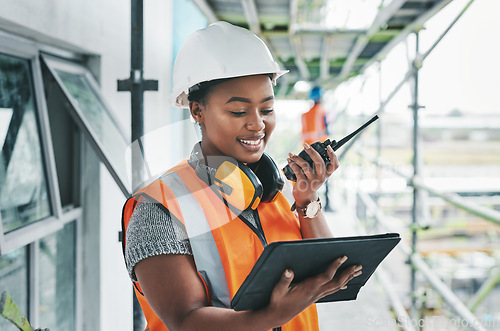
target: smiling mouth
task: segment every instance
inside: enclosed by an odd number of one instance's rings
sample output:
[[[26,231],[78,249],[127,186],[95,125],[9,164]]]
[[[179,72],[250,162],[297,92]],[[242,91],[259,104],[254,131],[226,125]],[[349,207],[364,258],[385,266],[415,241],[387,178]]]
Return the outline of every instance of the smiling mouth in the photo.
[[[248,139],[237,138],[237,141],[244,147],[248,150],[252,152],[255,152],[261,149],[264,140],[264,136],[261,136],[257,137],[253,137],[249,139],[247,138]]]
[[[260,139],[252,140],[238,139],[239,142],[244,144],[252,146],[259,145],[261,143],[262,139],[263,138],[258,138]]]

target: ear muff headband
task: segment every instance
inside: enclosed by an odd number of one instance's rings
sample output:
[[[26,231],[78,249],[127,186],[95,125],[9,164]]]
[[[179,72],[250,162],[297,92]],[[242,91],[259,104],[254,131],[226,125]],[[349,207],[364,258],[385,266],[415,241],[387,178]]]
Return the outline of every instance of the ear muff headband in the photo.
[[[274,201],[279,191],[283,190],[284,183],[284,179],[280,170],[274,161],[267,153],[263,153],[261,159],[257,162],[252,164],[248,164],[248,166],[259,179],[263,186],[263,192],[261,200],[263,202],[270,202]]]
[[[200,160],[200,151],[190,157],[190,162],[195,169],[198,177],[204,181],[207,185],[211,185],[218,195],[226,201],[230,206],[242,211],[248,208],[256,209],[260,202],[272,202],[276,198],[277,194],[284,186],[284,179],[279,168],[268,154],[264,153],[259,161],[255,163],[246,165],[234,159],[228,158],[219,163],[220,158],[216,157],[212,158],[208,157],[208,162],[218,165],[216,169],[206,166],[204,162]]]

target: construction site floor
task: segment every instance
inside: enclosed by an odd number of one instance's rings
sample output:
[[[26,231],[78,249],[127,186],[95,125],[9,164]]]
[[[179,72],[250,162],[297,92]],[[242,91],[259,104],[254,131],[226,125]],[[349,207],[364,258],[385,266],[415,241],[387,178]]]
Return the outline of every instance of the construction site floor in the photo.
[[[399,330],[391,313],[389,301],[377,280],[372,276],[360,291],[356,300],[317,304],[318,310],[320,326],[320,330],[324,331],[337,330],[355,330],[359,331],[368,330]],[[348,205],[339,203],[339,206],[332,211],[326,212],[326,217],[329,225],[335,237],[361,235],[356,229],[357,219],[354,213],[354,208],[350,208]]]

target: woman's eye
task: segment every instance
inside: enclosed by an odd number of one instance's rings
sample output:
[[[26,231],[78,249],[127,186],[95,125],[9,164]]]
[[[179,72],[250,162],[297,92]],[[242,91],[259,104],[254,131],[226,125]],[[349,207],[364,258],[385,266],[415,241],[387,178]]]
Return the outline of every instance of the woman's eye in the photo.
[[[275,110],[273,109],[265,109],[267,110],[262,110],[261,112],[266,115],[271,113]]]
[[[230,113],[235,116],[240,117],[244,115],[245,113],[246,112],[231,111]]]

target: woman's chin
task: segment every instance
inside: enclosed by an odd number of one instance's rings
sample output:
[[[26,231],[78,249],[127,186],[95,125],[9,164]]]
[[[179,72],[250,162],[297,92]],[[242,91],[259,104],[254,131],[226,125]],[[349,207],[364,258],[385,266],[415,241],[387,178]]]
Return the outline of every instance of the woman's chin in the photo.
[[[247,163],[253,163],[257,162],[261,159],[263,152],[264,151],[260,151],[256,153],[252,153],[251,155],[242,155],[237,158],[240,162]]]

